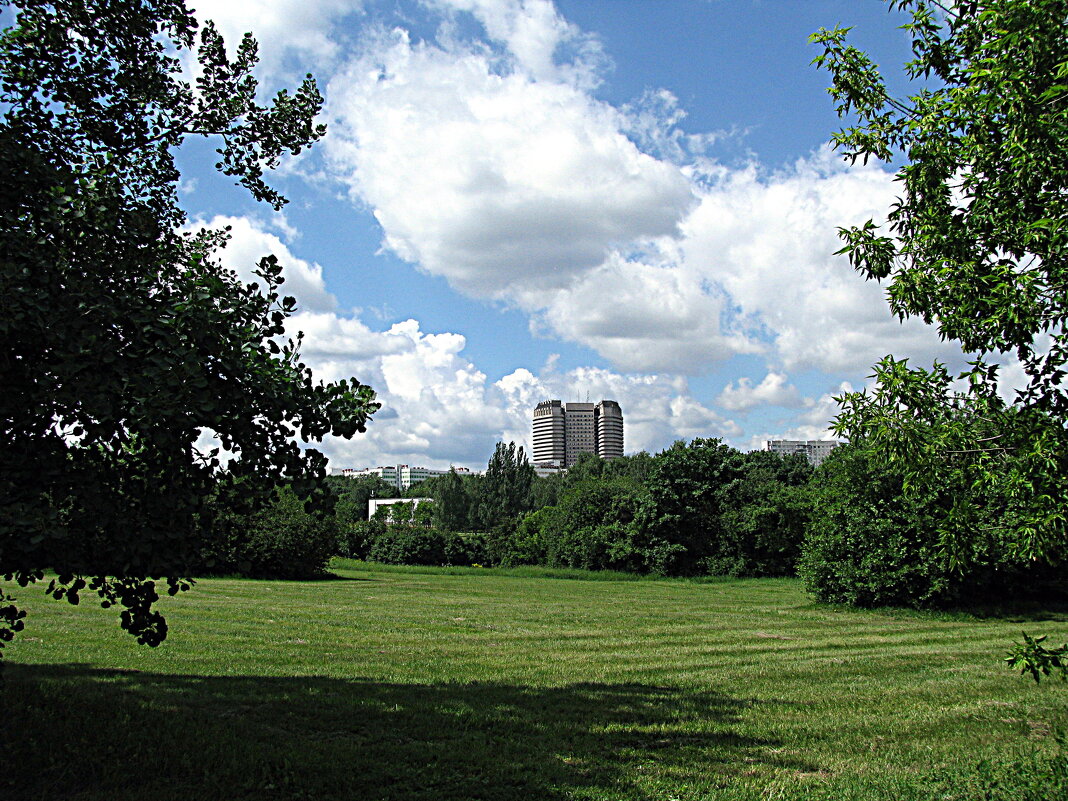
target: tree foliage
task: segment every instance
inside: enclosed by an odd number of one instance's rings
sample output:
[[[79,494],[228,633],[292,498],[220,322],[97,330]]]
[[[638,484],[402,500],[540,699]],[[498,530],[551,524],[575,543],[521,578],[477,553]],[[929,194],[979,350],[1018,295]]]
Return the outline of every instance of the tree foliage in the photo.
[[[908,606],[934,606],[954,598],[962,575],[949,570],[937,547],[937,518],[930,497],[921,500],[902,494],[903,471],[892,468],[874,454],[854,446],[837,447],[816,473],[812,485],[812,513],[798,570],[808,590],[820,601],[869,607],[897,605]]]
[[[556,503],[542,507],[524,517],[515,528],[494,532],[487,540],[488,557],[506,564],[528,564],[662,574],[788,575],[794,573],[809,509],[807,484],[812,470],[805,459],[761,452],[744,454],[715,440],[698,439],[689,444],[680,441],[654,457],[644,453],[609,461],[583,457],[556,483]]]
[[[920,0],[893,0],[889,5],[908,11],[913,57],[903,69],[919,88],[908,98],[894,98],[870,57],[847,43],[848,29],[820,30],[812,38],[824,48],[816,63],[830,71],[838,113],[854,123],[833,136],[835,144],[851,160],[875,158],[897,165],[901,193],[882,228],[872,221],[840,231],[851,263],[867,278],[887,281],[890,306],[900,318],[919,317],[978,358],[957,384],[941,365],[925,371],[889,357],[876,367],[874,391],[844,395],[836,431],[888,455],[902,466],[908,492],[945,479],[1009,499],[1014,507],[1012,537],[1019,559],[1062,556],[1068,529],[1063,500],[1068,493],[1068,388],[1064,381],[1068,350],[1065,328],[1068,306],[1068,4],[1063,0],[959,0],[953,4]],[[942,542],[952,560],[973,529],[976,509],[962,502],[942,521]],[[1010,404],[999,398],[997,361],[1007,354],[1017,358],[1025,381]]]
[[[478,484],[477,519],[483,529],[488,530],[506,521],[517,521],[520,516],[531,509],[533,484],[536,477],[533,467],[528,460],[523,447],[511,442],[506,445],[501,441],[496,446],[485,473]]]
[[[736,456],[740,463],[740,475],[719,489],[722,500],[720,522],[721,539],[715,545],[715,554],[706,559],[706,570],[717,575],[750,576],[782,576],[794,574],[810,512],[809,482],[814,470],[807,459],[799,454],[781,455],[766,451],[755,451]]]
[[[368,475],[355,477],[341,476],[327,476],[327,486],[336,498],[335,514],[338,524],[343,526],[368,519],[369,499],[391,497],[395,492],[393,487],[378,476]]]
[[[448,473],[441,477],[437,478],[433,492],[435,517],[434,524],[437,528],[449,531],[463,531],[468,527],[469,519],[469,499],[462,480],[460,476],[453,468]]]
[[[211,257],[226,237],[221,232],[181,233],[185,217],[178,203],[175,151],[188,136],[211,136],[218,142],[218,170],[278,209],[285,199],[264,182],[265,171],[319,138],[325,129],[313,121],[323,102],[310,76],[295,92],[280,91],[267,106],[256,102],[256,42],[246,36],[231,60],[211,23],[200,30],[181,0],[19,0],[17,11],[1,2],[15,22],[0,33],[0,465],[0,574],[25,586],[51,567],[60,574],[50,591],[75,603],[85,588],[124,608],[121,625],[145,643],[157,644],[166,636],[166,623],[153,606],[158,578],[176,593],[196,558],[195,535],[210,514],[206,498],[234,487],[266,498],[282,483],[305,495],[323,472],[325,458],[295,443],[361,431],[376,406],[372,390],[355,382],[317,383],[299,358],[298,341],[284,340],[284,323],[296,303],[281,293],[281,269],[272,256],[258,264],[259,287],[246,285]],[[194,445],[203,430],[213,432],[233,457],[224,468],[218,450],[204,455]],[[201,72],[193,85],[181,78],[179,55],[195,49]]]
[[[740,453],[717,439],[698,438],[688,445],[679,441],[655,457],[655,463],[647,484],[647,495],[638,516],[638,524],[649,540],[670,543],[672,553],[670,559],[656,568],[657,572],[693,574],[705,573],[704,559],[717,553],[716,544],[721,540],[723,504],[722,487],[742,476]]]
[[[338,521],[332,516],[308,512],[304,503],[288,486],[277,489],[270,503],[264,506],[228,505],[221,499],[216,499],[217,508],[212,510],[210,527],[201,532],[204,542],[201,551],[203,570],[215,574],[236,574],[256,578],[301,579],[315,578],[326,574],[327,561],[338,552]]]

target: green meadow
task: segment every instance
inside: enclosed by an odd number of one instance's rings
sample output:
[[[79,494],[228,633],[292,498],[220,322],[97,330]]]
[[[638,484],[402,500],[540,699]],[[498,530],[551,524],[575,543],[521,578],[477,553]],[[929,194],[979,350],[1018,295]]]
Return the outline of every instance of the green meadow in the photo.
[[[309,582],[208,579],[161,604],[172,630],[158,649],[144,648],[119,630],[114,611],[51,601],[36,587],[15,593],[29,614],[27,627],[5,651],[2,736],[7,763],[0,772],[0,797],[88,799],[664,799],[1051,799],[1068,796],[1068,760],[1060,733],[1068,723],[1068,686],[1054,680],[1036,684],[1006,669],[1000,658],[1022,629],[1064,640],[1068,632],[1064,609],[981,615],[852,610],[815,605],[796,580],[638,580],[620,575],[537,570],[394,568],[338,560],[335,579]]]

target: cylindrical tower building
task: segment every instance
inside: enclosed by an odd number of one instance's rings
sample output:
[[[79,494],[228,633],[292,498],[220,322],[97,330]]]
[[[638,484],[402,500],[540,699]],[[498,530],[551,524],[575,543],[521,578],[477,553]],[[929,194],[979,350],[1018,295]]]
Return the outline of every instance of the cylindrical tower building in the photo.
[[[538,403],[534,410],[533,425],[533,462],[537,465],[550,465],[556,467],[564,467],[566,458],[565,421],[565,414],[562,402],[558,400],[550,400]]]
[[[610,400],[603,400],[595,406],[596,440],[596,453],[604,460],[622,457],[624,452],[624,441],[623,418],[621,408],[617,402]]]

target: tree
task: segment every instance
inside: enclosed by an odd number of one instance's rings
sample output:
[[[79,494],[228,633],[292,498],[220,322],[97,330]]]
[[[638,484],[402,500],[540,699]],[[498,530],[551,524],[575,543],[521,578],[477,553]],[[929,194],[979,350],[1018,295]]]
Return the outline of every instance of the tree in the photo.
[[[655,572],[693,574],[705,572],[705,558],[716,555],[722,538],[723,486],[743,475],[741,453],[715,439],[698,438],[688,444],[677,442],[654,458],[654,464],[646,484],[647,491],[635,522],[646,541],[642,547],[650,552],[658,550],[668,557],[662,563],[649,565]]]
[[[514,522],[531,508],[531,494],[535,473],[526,456],[523,448],[511,441],[507,446],[502,442],[496,445],[495,451],[488,464],[487,470],[478,485],[478,522],[487,530],[503,522]]]
[[[453,468],[445,475],[440,477],[436,480],[433,493],[434,501],[435,519],[434,523],[435,527],[448,531],[464,531],[468,526],[468,498],[459,474]]]
[[[797,454],[781,455],[765,451],[755,451],[740,455],[741,474],[720,488],[720,524],[721,538],[717,545],[717,553],[708,560],[709,572],[739,576],[793,575],[799,557],[809,510],[809,481],[814,470],[805,457]]]
[[[625,478],[587,478],[569,486],[560,501],[557,516],[542,518],[553,522],[540,532],[540,541],[545,549],[547,565],[558,567],[571,567],[591,570],[614,569],[641,572],[647,569],[647,554],[635,547],[635,533],[632,524],[639,502],[641,486]]]
[[[0,35],[0,525],[0,574],[25,586],[53,567],[59,575],[48,591],[75,604],[86,587],[106,605],[122,605],[121,626],[152,646],[166,637],[166,622],[154,607],[157,580],[164,579],[171,594],[188,586],[198,532],[210,524],[209,496],[251,492],[267,504],[275,486],[285,484],[305,496],[324,473],[325,457],[296,443],[362,431],[376,405],[371,389],[355,382],[317,383],[299,357],[299,340],[283,340],[285,319],[295,310],[295,299],[280,295],[281,269],[273,256],[259,262],[259,286],[245,284],[211,258],[224,233],[181,233],[185,218],[177,200],[176,150],[189,135],[216,137],[220,171],[277,209],[286,201],[262,177],[287,152],[297,153],[325,132],[313,121],[323,102],[310,75],[295,92],[280,91],[267,107],[256,102],[257,43],[246,35],[231,61],[210,22],[199,33],[200,76],[193,86],[180,78],[179,55],[197,45],[197,23],[180,0],[19,0],[16,17]],[[202,454],[195,445],[202,430],[214,433],[232,458],[224,465],[218,449]],[[21,612],[4,597],[2,640],[22,625]]]
[[[837,448],[816,472],[812,483],[813,509],[798,570],[808,590],[820,601],[869,607],[893,605],[916,606],[939,605],[957,598],[962,586],[962,576],[949,571],[937,552],[937,508],[932,498],[905,497],[902,491],[903,475],[875,454],[851,445]]]
[[[258,578],[307,579],[325,575],[328,561],[338,550],[338,522],[331,517],[309,513],[297,495],[288,487],[279,487],[269,505],[246,512],[240,509],[221,508],[213,517],[211,530],[203,533],[206,540],[202,553],[207,569],[216,574],[237,574]]]
[[[369,499],[374,498],[382,498],[389,497],[395,493],[395,488],[374,474],[354,477],[342,476],[327,476],[327,485],[336,497],[335,515],[339,524],[343,526],[368,519]]]
[[[840,117],[852,116],[854,124],[833,137],[850,160],[875,158],[897,165],[902,195],[890,209],[884,231],[873,222],[840,231],[851,263],[867,278],[887,281],[890,307],[901,318],[918,317],[977,357],[958,385],[942,365],[924,371],[889,357],[875,367],[875,390],[844,395],[835,430],[900,464],[906,491],[929,492],[932,483],[949,481],[1010,499],[1013,547],[1019,560],[1062,558],[1068,534],[1064,500],[1068,495],[1068,390],[1066,383],[1068,298],[1068,159],[1068,8],[1066,0],[892,0],[891,6],[909,11],[913,58],[903,69],[921,87],[909,98],[894,98],[868,55],[847,44],[847,29],[820,30],[812,38],[824,48],[815,62],[831,71],[831,89]],[[977,520],[974,505],[962,501],[944,519],[941,543],[952,561],[965,546]],[[1026,380],[1010,403],[999,397],[997,359],[1014,354]]]
[[[978,603],[986,605],[1025,598],[1049,600],[1064,596],[1063,582],[1056,568],[1039,561],[1020,562],[1013,557],[1010,538],[986,521],[1001,520],[1011,513],[1004,498],[978,492],[970,485],[945,483],[928,486],[929,493],[904,492],[905,472],[901,464],[887,461],[881,454],[853,445],[838,448],[816,471],[811,484],[811,512],[798,569],[807,589],[822,601],[867,606],[893,605],[923,607]],[[940,520],[964,500],[974,509],[977,523],[955,565],[949,565],[939,541]]]

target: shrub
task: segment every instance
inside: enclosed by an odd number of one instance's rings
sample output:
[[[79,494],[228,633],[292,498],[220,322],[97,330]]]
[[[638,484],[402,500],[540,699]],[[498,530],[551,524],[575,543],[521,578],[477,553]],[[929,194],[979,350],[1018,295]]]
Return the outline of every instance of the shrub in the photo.
[[[798,570],[808,590],[820,600],[864,606],[901,605],[921,606],[938,604],[955,596],[956,583],[937,547],[936,524],[931,508],[902,496],[902,476],[861,449],[850,447],[837,448],[813,477],[812,513]]]
[[[434,566],[469,565],[485,558],[481,540],[472,537],[470,543],[456,533],[418,526],[404,525],[389,525],[374,533],[366,552],[367,560],[391,564],[422,565]]]
[[[816,473],[812,485],[812,510],[798,570],[807,587],[819,600],[865,606],[897,605],[922,607],[955,604],[1010,604],[1025,598],[1052,598],[1063,595],[1063,577],[1055,566],[1017,560],[1010,542],[1003,537],[1005,518],[1012,515],[1011,502],[999,497],[970,498],[968,504],[980,512],[974,517],[973,532],[966,549],[947,550],[939,532],[956,509],[955,504],[972,489],[964,486],[943,486],[937,493],[924,496],[903,492],[903,472],[873,453],[854,447],[838,448]]]
[[[338,522],[338,540],[337,555],[355,559],[367,559],[372,542],[386,529],[385,523],[375,520],[365,520],[350,522]]]
[[[338,549],[338,529],[333,519],[312,514],[306,510],[304,502],[288,487],[277,489],[273,501],[261,510],[249,512],[216,506],[213,524],[205,536],[205,542],[201,552],[202,564],[207,573],[234,573],[257,578],[306,578],[324,575],[328,561]]]
[[[740,455],[742,475],[720,489],[722,500],[718,530],[719,538],[715,545],[714,553],[705,559],[706,572],[716,575],[745,576],[782,576],[795,574],[809,512],[810,500],[809,481],[813,471],[805,458],[797,455],[784,456],[764,451]]]

